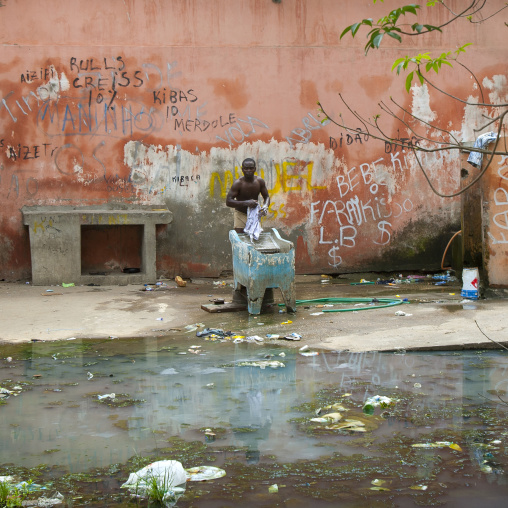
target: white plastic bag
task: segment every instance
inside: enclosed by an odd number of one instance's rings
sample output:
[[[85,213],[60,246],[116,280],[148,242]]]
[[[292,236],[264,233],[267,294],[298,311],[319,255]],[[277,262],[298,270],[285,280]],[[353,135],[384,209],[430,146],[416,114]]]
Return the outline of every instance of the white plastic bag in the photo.
[[[182,495],[185,490],[185,484],[187,480],[187,475],[180,461],[166,460],[152,463],[138,471],[130,474],[128,480],[121,487],[128,488],[132,494],[141,497],[154,497],[153,489],[157,489],[157,494],[162,496],[166,506],[173,506],[177,499]],[[177,487],[182,486],[183,488]]]

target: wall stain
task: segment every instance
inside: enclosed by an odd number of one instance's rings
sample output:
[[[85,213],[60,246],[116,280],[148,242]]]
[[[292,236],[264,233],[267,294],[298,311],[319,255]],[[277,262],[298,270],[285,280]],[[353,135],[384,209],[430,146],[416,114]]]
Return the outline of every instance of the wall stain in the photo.
[[[236,110],[241,110],[247,105],[249,97],[245,91],[247,87],[247,85],[244,77],[238,77],[234,79],[209,79],[208,82],[213,85],[215,96],[225,98],[231,107]]]

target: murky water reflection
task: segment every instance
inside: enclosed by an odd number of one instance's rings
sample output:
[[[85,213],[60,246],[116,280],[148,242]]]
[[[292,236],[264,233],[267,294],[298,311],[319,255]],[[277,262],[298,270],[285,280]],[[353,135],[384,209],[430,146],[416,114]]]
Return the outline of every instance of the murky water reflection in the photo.
[[[508,358],[505,353],[481,352],[407,354],[322,352],[315,356],[305,356],[279,342],[264,345],[211,342],[188,335],[180,340],[161,338],[97,341],[65,341],[4,347],[2,356],[13,359],[1,361],[0,386],[20,394],[6,399],[0,409],[1,440],[0,463],[29,467],[44,463],[75,473],[122,462],[166,445],[170,436],[205,442],[205,429],[213,429],[216,441],[207,443],[210,449],[242,450],[236,459],[246,465],[262,464],[266,457],[279,464],[323,460],[337,454],[355,461],[363,453],[362,468],[371,460],[387,461],[367,475],[352,467],[351,483],[363,479],[362,488],[368,493],[378,475],[398,485],[399,492],[419,485],[441,489],[437,498],[424,498],[423,505],[442,499],[449,506],[477,506],[482,496],[488,495],[490,506],[502,506],[508,491],[505,472],[508,447]],[[343,417],[367,422],[365,433],[334,429],[310,421],[319,409],[336,402],[347,408]],[[366,400],[377,394],[398,400],[394,407],[367,417],[361,410]],[[242,366],[243,362],[282,361],[283,367]],[[417,443],[454,442],[459,446],[414,447]],[[390,487],[390,506],[398,489]],[[354,501],[343,506],[369,506]],[[413,506],[413,497],[406,504],[397,502],[398,506]],[[116,400],[98,398],[113,393]],[[403,482],[406,470],[410,480]]]

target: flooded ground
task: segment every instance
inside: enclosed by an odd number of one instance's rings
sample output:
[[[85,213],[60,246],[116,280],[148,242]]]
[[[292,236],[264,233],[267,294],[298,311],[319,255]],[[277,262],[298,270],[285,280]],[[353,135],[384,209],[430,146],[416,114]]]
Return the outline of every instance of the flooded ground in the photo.
[[[147,506],[147,501],[133,501],[121,487],[130,473],[156,460],[177,459],[187,468],[208,464],[225,469],[226,477],[201,483],[190,482],[177,507],[284,506],[398,507],[446,505],[450,507],[505,506],[508,487],[506,474],[508,446],[508,358],[505,352],[357,353],[286,348],[281,340],[235,344],[232,340],[214,341],[196,337],[195,331],[159,338],[56,341],[2,347],[0,387],[12,393],[0,400],[0,475],[15,475],[18,482],[31,480],[47,489],[32,496],[61,492],[65,506]],[[374,396],[386,397],[386,407],[377,407]]]

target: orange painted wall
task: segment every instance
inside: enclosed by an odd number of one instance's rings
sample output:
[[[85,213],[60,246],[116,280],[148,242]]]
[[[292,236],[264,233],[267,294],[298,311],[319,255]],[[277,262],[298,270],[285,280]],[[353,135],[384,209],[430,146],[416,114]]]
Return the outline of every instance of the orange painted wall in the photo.
[[[30,277],[29,233],[22,222],[21,207],[39,205],[83,205],[135,203],[167,207],[174,213],[174,224],[157,229],[157,266],[159,275],[216,276],[232,267],[227,232],[232,226],[232,210],[225,207],[225,196],[245,157],[255,157],[273,200],[264,227],[276,227],[297,246],[297,270],[301,273],[335,273],[368,270],[436,269],[451,232],[460,228],[460,201],[440,198],[432,192],[409,152],[362,136],[348,134],[332,123],[321,121],[316,103],[318,99],[333,117],[343,114],[354,126],[361,127],[339,100],[338,93],[366,117],[377,113],[377,102],[394,99],[409,112],[423,112],[433,124],[453,130],[461,141],[472,141],[480,116],[432,89],[404,90],[404,79],[389,71],[393,60],[408,53],[448,51],[466,42],[475,42],[462,61],[474,70],[487,93],[506,103],[506,30],[495,17],[488,28],[463,22],[454,24],[442,35],[411,39],[404,45],[389,41],[385,48],[364,58],[364,35],[338,40],[343,27],[360,19],[379,16],[400,3],[392,0],[373,6],[366,0],[282,0],[280,5],[269,0],[151,0],[66,1],[4,0],[0,9],[1,62],[0,67],[0,277],[8,280]],[[442,192],[453,192],[459,188],[460,162],[459,154],[437,154],[424,160],[429,177]],[[478,97],[478,88],[468,72],[460,68],[443,70],[435,83],[461,98]],[[411,138],[385,115],[382,122],[388,135]],[[489,10],[503,6],[503,1],[491,0]],[[463,3],[457,0],[449,3],[457,8]]]

